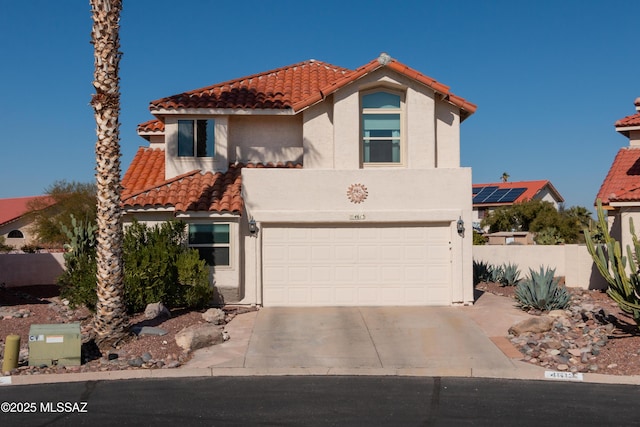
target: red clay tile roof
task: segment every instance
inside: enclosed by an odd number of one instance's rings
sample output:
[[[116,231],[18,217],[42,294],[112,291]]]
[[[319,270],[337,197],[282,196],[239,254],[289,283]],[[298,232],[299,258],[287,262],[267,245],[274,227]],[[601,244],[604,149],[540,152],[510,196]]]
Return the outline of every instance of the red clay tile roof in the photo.
[[[241,214],[243,207],[243,200],[241,194],[241,167],[231,167],[226,173],[216,173],[208,172],[204,174],[197,170],[170,179],[155,187],[136,192],[130,192],[127,197],[123,197],[123,203],[125,207],[172,207],[178,212],[193,211],[225,212]]]
[[[146,122],[139,124],[137,128],[137,132],[142,133],[140,132],[147,133],[155,132],[162,133],[165,129],[164,122],[157,119],[153,119]]]
[[[32,196],[30,197],[24,197],[0,199],[0,225],[2,225],[18,219],[26,213],[30,211],[30,203],[35,200],[41,199],[49,206],[55,202],[47,196]]]
[[[619,127],[640,126],[640,113],[636,113],[636,114],[625,117],[617,121],[616,120],[615,127]]]
[[[122,194],[122,202],[125,207],[172,207],[177,211],[202,211],[241,214],[244,206],[241,194],[241,171],[242,167],[253,168],[281,167],[290,168],[301,168],[302,165],[289,162],[285,164],[232,164],[226,172],[209,172],[203,173],[198,169],[166,180],[164,165],[165,154],[163,149],[140,148],[125,175],[122,182],[124,188]]]
[[[630,147],[626,147],[619,150],[603,183],[596,197],[601,199],[603,205],[607,205],[613,202],[619,202],[640,201],[640,148]]]
[[[165,151],[161,149],[153,149],[140,147],[125,174],[122,180],[122,185],[124,188],[122,195],[123,199],[134,193],[145,189],[152,188],[165,182]]]
[[[548,186],[549,191],[554,194],[555,197],[558,202],[564,202],[564,200],[560,194],[551,183],[549,180],[536,180],[534,181],[500,182],[493,183],[477,184],[472,185],[473,188],[478,188],[490,186],[498,187],[498,189],[524,188],[526,189],[513,203],[518,203],[531,200],[541,191]],[[511,203],[481,203],[479,204],[473,204],[474,207],[479,206],[493,206],[510,205]]]
[[[385,66],[410,78],[414,79],[440,93],[447,101],[460,108],[462,120],[475,112],[477,107],[473,104],[451,93],[448,87],[384,54],[354,71],[319,61],[311,60],[202,88],[156,100],[150,103],[150,111],[196,108],[272,109],[290,109],[297,112],[322,100],[328,95],[370,73]]]

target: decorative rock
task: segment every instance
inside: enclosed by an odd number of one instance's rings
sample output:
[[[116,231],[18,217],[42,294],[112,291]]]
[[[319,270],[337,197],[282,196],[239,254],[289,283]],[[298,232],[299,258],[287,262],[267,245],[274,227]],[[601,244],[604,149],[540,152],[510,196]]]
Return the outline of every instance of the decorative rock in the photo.
[[[566,364],[560,364],[556,366],[559,371],[565,371],[569,369],[569,366]]]
[[[225,317],[226,315],[224,311],[218,308],[212,308],[202,313],[203,319],[207,322],[216,325],[220,325],[225,323]]]
[[[192,351],[197,349],[214,345],[223,342],[223,336],[222,327],[210,324],[199,324],[190,326],[178,332],[175,336],[176,344],[186,351]]]
[[[141,357],[142,359],[145,363],[149,362],[152,358],[151,354],[149,352],[145,352]]]
[[[128,365],[132,367],[142,367],[142,366],[144,362],[142,358],[138,357],[134,359],[128,361]]]
[[[145,318],[150,320],[158,318],[170,318],[172,313],[166,308],[162,302],[154,303],[148,304],[145,310]]]
[[[520,322],[510,328],[509,328],[508,332],[513,335],[518,336],[525,332],[545,332],[549,331],[553,327],[554,321],[553,317],[545,316],[541,316],[539,317],[533,317]]]

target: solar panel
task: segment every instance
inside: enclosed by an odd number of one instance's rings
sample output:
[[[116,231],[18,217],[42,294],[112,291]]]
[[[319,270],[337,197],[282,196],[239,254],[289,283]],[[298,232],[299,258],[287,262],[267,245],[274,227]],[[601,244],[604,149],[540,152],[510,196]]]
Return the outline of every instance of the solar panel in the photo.
[[[498,201],[500,202],[509,203],[513,203],[516,199],[526,191],[526,188],[513,188]]]
[[[495,191],[490,195],[484,199],[482,203],[495,203],[499,202],[501,198],[507,194],[510,190],[511,189],[499,189]]]
[[[486,187],[482,187],[478,193],[477,193],[473,199],[473,203],[483,203],[483,200],[491,195],[494,191],[498,189],[498,187],[496,186],[488,186]]]

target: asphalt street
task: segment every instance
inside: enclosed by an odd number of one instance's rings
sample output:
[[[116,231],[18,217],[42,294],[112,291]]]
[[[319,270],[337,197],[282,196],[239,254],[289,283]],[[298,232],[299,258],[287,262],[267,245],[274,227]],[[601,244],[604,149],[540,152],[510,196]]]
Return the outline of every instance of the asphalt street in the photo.
[[[178,378],[113,381],[97,381],[0,387],[0,426],[79,426],[174,425],[240,426],[263,425],[292,426],[538,426],[640,425],[636,409],[639,386],[626,385],[466,378],[441,378],[345,376],[302,377],[284,376],[263,376],[259,377]]]

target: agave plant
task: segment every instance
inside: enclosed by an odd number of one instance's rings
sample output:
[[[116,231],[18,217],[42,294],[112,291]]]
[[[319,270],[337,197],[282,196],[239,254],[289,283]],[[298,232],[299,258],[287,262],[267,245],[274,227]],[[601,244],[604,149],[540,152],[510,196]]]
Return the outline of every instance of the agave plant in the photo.
[[[520,272],[517,265],[509,263],[507,264],[503,264],[502,269],[503,273],[502,277],[500,281],[501,286],[515,286],[520,280]]]
[[[478,284],[483,282],[487,282],[490,276],[491,269],[491,265],[484,261],[479,261],[473,260],[473,280],[474,286]]]
[[[504,275],[504,270],[503,266],[490,266],[489,282],[498,283],[502,283],[502,282]]]
[[[556,309],[564,309],[569,305],[570,296],[566,288],[559,286],[559,279],[555,277],[555,269],[544,268],[542,265],[539,272],[529,269],[529,276],[517,284],[515,292],[515,296],[520,307],[525,310],[530,309],[536,309],[544,311],[548,311]]]

